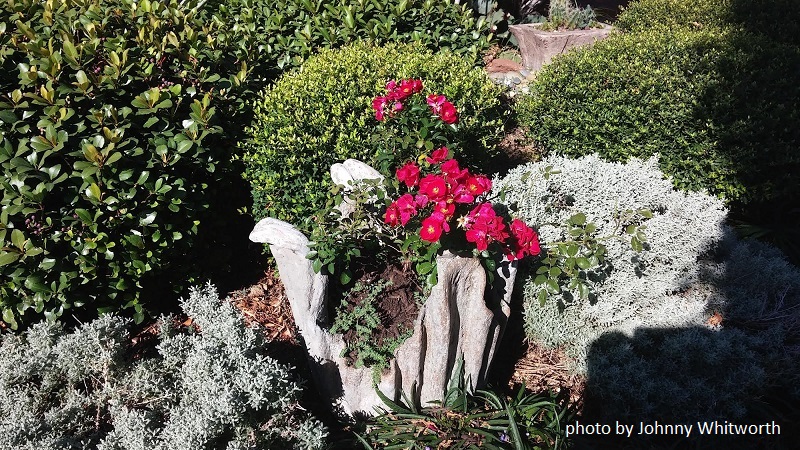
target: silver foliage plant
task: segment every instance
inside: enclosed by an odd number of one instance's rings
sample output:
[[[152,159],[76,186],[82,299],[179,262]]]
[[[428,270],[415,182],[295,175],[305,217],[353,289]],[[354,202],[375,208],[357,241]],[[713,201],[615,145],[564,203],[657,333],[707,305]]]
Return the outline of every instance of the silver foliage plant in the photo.
[[[631,159],[627,164],[607,163],[593,155],[574,160],[556,156],[515,168],[502,179],[495,180],[495,190],[503,189],[506,203],[516,205],[520,219],[541,225],[539,229],[543,242],[563,240],[561,222],[579,211],[598,226],[597,236],[613,236],[606,240],[608,269],[604,278],[592,284],[593,294],[589,299],[550,296],[543,307],[536,298],[539,288],[529,279],[524,286],[525,328],[529,337],[550,347],[561,347],[574,359],[574,371],[588,375],[589,386],[602,401],[609,414],[626,414],[664,418],[664,407],[675,417],[739,417],[747,412],[747,399],[756,397],[778,382],[797,390],[800,328],[800,273],[775,249],[759,242],[738,240],[724,223],[726,210],[722,201],[705,193],[677,191],[658,169],[656,156],[646,161]],[[647,242],[642,252],[635,252],[626,241],[613,237],[620,212],[641,209],[652,210],[653,217],[645,221]]]
[[[106,315],[67,334],[59,324],[38,323],[24,334],[4,336],[0,348],[0,431],[4,444],[16,449],[189,450],[217,448],[238,449],[324,448],[327,432],[320,422],[301,413],[296,401],[302,386],[293,380],[289,368],[264,355],[264,342],[259,331],[245,326],[239,313],[220,299],[213,286],[191,290],[190,298],[182,300],[182,307],[201,331],[194,333],[177,333],[169,327],[170,318],[164,318],[157,354],[132,361],[127,353],[129,321],[112,315]]]

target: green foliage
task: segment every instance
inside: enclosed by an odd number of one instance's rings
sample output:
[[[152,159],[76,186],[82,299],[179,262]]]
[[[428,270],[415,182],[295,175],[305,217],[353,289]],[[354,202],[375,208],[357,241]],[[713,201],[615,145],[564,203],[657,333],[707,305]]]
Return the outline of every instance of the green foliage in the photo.
[[[566,448],[564,427],[571,418],[563,401],[550,393],[535,394],[527,393],[524,386],[510,399],[490,391],[478,391],[474,394],[470,393],[471,388],[463,381],[463,359],[459,359],[443,402],[422,408],[407,399],[403,402],[394,402],[377,392],[389,409],[380,410],[380,415],[369,420],[366,433],[358,437],[366,449],[391,448],[403,448],[419,450],[430,448],[477,449],[512,449],[517,450]]]
[[[0,4],[0,163],[5,175],[0,185],[2,194],[0,270],[3,280],[0,290],[0,306],[5,321],[13,325],[28,312],[43,313],[50,319],[59,317],[66,309],[92,306],[103,312],[131,307],[138,321],[143,317],[139,286],[142,278],[167,268],[171,259],[183,257],[198,230],[200,213],[207,209],[214,182],[230,170],[222,130],[235,130],[245,113],[243,99],[253,90],[248,77],[259,66],[251,64],[259,50],[247,28],[230,27],[231,18],[193,2],[135,2],[131,0],[61,1],[24,0]],[[175,279],[174,289],[187,288]]]
[[[574,0],[551,0],[550,2],[547,20],[542,23],[541,29],[552,31],[566,29],[566,30],[585,29],[597,25],[597,17],[590,5],[583,8],[578,7]]]
[[[797,166],[800,162],[794,150],[800,142],[797,125],[800,113],[794,106],[800,101],[800,83],[787,73],[796,74],[800,65],[800,48],[775,43],[760,35],[729,29],[706,27],[659,27],[632,33],[616,34],[587,50],[573,52],[546,67],[531,86],[531,95],[521,99],[517,105],[520,123],[530,127],[532,137],[550,152],[572,156],[596,152],[607,160],[626,161],[631,157],[645,158],[659,153],[661,168],[681,189],[704,190],[740,203],[800,196]]]
[[[624,31],[632,32],[644,31],[651,28],[665,27],[670,29],[683,28],[692,28],[718,26],[728,22],[732,19],[731,14],[731,6],[734,0],[694,0],[690,2],[678,0],[637,0],[628,5],[614,23],[614,26]],[[758,6],[753,5],[753,9],[758,10]]]
[[[356,334],[355,339],[347,343],[340,356],[344,357],[349,355],[354,358],[353,367],[372,367],[378,372],[388,367],[388,363],[394,358],[394,351],[411,335],[412,329],[405,330],[399,337],[380,342],[374,337],[382,324],[377,307],[378,298],[392,285],[391,281],[385,280],[377,280],[374,284],[368,285],[358,282],[346,293],[345,297],[337,310],[334,322],[330,329],[331,333],[344,333],[350,330],[354,330]],[[359,301],[356,305],[350,303],[353,296],[360,296]]]
[[[220,448],[319,449],[325,446],[326,430],[316,419],[306,417],[296,402],[303,386],[292,380],[291,371],[266,355],[262,332],[246,327],[239,312],[220,299],[212,286],[193,290],[182,306],[200,330],[190,327],[175,327],[173,318],[163,318],[160,336],[143,334],[134,346],[129,335],[130,321],[109,313],[68,333],[60,324],[38,322],[21,335],[5,335],[0,341],[0,427],[6,449],[190,450]]]
[[[382,180],[363,180],[353,185],[345,186],[335,185],[331,188],[331,194],[324,208],[318,212],[314,219],[316,224],[310,234],[309,253],[305,256],[313,261],[311,266],[316,272],[336,276],[343,287],[349,285],[353,276],[350,264],[357,259],[368,255],[376,261],[388,261],[390,253],[396,257],[396,252],[381,243],[392,242],[397,238],[394,234],[387,235],[380,219],[380,213],[385,207],[386,194]],[[351,210],[349,214],[343,215],[339,205],[344,203],[345,199]]]
[[[358,43],[337,51],[325,50],[310,58],[300,69],[284,76],[254,105],[255,121],[249,132],[251,139],[243,143],[246,179],[251,183],[254,200],[253,214],[258,218],[270,216],[296,224],[303,230],[310,228],[304,221],[325,205],[327,193],[331,184],[327,172],[330,166],[348,158],[359,159],[369,164],[374,163],[378,153],[373,136],[377,129],[371,102],[376,93],[382,91],[388,79],[421,78],[429,91],[442,94],[459,107],[459,133],[452,136],[451,142],[460,145],[467,161],[473,164],[486,161],[497,153],[495,146],[500,139],[505,115],[499,98],[502,88],[492,83],[481,70],[473,67],[472,63],[448,52],[431,53],[418,46],[397,44],[379,47],[364,43]]]
[[[356,41],[367,41],[379,44],[394,42],[416,42],[434,51],[449,50],[473,61],[480,59],[483,50],[487,49],[493,39],[492,30],[493,21],[477,17],[467,5],[449,0],[404,0],[387,2],[379,0],[349,0],[338,2],[327,2],[316,0],[282,0],[274,1],[252,0],[227,0],[224,7],[247,12],[254,17],[252,24],[261,36],[267,58],[274,69],[280,71],[298,67],[316,51],[322,48],[337,48]]]

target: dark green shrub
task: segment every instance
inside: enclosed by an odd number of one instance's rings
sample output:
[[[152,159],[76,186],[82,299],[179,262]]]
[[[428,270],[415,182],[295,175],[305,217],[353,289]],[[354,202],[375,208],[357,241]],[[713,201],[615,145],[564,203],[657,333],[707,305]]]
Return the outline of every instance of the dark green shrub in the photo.
[[[449,50],[476,61],[480,59],[482,51],[488,48],[493,38],[491,21],[477,17],[467,3],[460,4],[451,0],[348,0],[337,2],[327,2],[316,0],[229,0],[224,3],[228,8],[246,11],[254,16],[253,24],[264,39],[262,43],[270,64],[278,71],[298,66],[318,48],[336,48],[355,41],[366,40],[377,43],[398,42],[418,42],[433,50]]]
[[[717,26],[727,23],[732,19],[730,7],[734,0],[695,0],[691,1],[675,0],[640,0],[632,2],[623,12],[614,23],[615,27],[625,31],[642,31],[661,26],[665,26],[672,29],[680,27],[695,28]]]
[[[378,122],[371,106],[372,99],[383,91],[388,79],[422,78],[426,92],[443,94],[459,108],[458,132],[447,140],[460,146],[460,152],[468,163],[486,165],[497,152],[495,147],[501,136],[505,113],[499,97],[502,88],[492,83],[480,69],[474,68],[471,62],[448,52],[432,53],[418,46],[397,44],[380,47],[360,43],[337,51],[326,50],[308,60],[300,70],[289,73],[267,90],[254,107],[256,118],[249,131],[251,139],[244,143],[246,168],[245,175],[252,187],[254,200],[253,214],[258,218],[269,216],[297,223],[312,215],[326,203],[330,185],[329,166],[348,158],[355,158],[371,164],[377,155]],[[416,142],[418,136],[409,136]]]
[[[703,189],[741,203],[799,195],[797,146],[800,142],[800,111],[796,107],[800,99],[800,85],[792,74],[800,73],[800,49],[778,44],[762,36],[729,28],[674,29],[658,28],[653,30],[615,35],[588,50],[567,54],[544,69],[532,85],[530,95],[517,104],[521,123],[529,126],[533,137],[549,151],[574,156],[597,152],[604,158],[622,162],[633,156],[646,158],[658,152],[662,170],[673,177],[677,187],[694,190]]]
[[[642,31],[661,26],[673,29],[680,27],[694,29],[713,27],[734,27],[764,35],[775,41],[796,45],[800,45],[800,11],[795,0],[695,0],[691,1],[677,0],[637,0],[629,5],[615,22],[615,26],[624,31]]]
[[[31,309],[54,319],[70,308],[90,305],[104,310],[133,307],[137,318],[143,317],[139,286],[143,277],[168,267],[170,258],[183,257],[198,227],[198,214],[207,208],[215,180],[228,170],[230,158],[220,132],[237,126],[246,94],[254,89],[246,84],[258,48],[247,28],[229,26],[235,19],[200,8],[201,2],[166,3],[126,0],[66,1],[21,0],[0,5],[0,163],[4,172],[0,220],[0,274],[0,307],[5,321],[12,324]]]

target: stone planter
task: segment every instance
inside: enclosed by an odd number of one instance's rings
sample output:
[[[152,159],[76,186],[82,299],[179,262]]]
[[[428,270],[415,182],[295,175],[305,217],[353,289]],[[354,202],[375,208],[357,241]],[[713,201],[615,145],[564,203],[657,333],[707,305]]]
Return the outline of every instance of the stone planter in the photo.
[[[533,72],[538,71],[554,57],[576,47],[589,46],[600,40],[604,39],[612,32],[612,27],[603,23],[601,28],[595,28],[583,30],[544,31],[539,28],[540,24],[509,25],[509,30],[517,39],[524,67]]]
[[[435,400],[442,400],[458,359],[463,356],[466,382],[476,388],[482,387],[510,313],[510,299],[516,273],[516,263],[501,263],[492,286],[488,286],[486,272],[478,260],[445,253],[437,259],[439,281],[420,310],[413,327],[413,334],[395,352],[389,368],[381,374],[376,386],[389,398],[400,399],[402,393],[423,405]],[[269,244],[276,261],[296,323],[308,352],[313,376],[322,394],[332,401],[340,412],[350,415],[375,413],[375,407],[384,406],[376,391],[372,368],[356,368],[348,366],[341,354],[345,344],[341,335],[329,333],[328,301],[327,294],[328,276],[314,273],[311,260],[307,259],[309,239],[292,225],[272,218],[265,218],[258,223],[250,235],[251,241]],[[347,163],[333,170],[343,170]]]

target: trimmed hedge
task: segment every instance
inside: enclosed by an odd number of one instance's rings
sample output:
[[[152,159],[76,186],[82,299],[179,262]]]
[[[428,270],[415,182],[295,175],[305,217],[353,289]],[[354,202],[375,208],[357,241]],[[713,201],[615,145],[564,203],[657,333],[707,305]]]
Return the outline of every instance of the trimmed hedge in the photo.
[[[269,216],[299,224],[325,205],[331,184],[328,172],[331,165],[352,157],[372,164],[378,150],[373,142],[379,130],[371,105],[372,99],[383,92],[388,79],[422,78],[426,92],[443,94],[459,108],[458,132],[452,134],[452,142],[460,147],[460,153],[468,163],[485,165],[487,160],[498,154],[495,147],[501,137],[506,111],[499,100],[502,88],[492,83],[480,69],[474,67],[470,61],[447,52],[431,53],[420,46],[393,44],[382,47],[360,43],[338,50],[325,50],[309,59],[299,70],[286,74],[253,105],[256,118],[249,132],[251,139],[243,143],[246,179],[251,183],[254,200],[253,214],[258,218]]]
[[[800,143],[800,109],[800,84],[792,74],[800,74],[800,48],[774,42],[764,36],[729,28],[702,27],[698,29],[658,27],[650,30],[615,35],[587,50],[574,52],[556,60],[541,72],[531,87],[531,95],[520,99],[517,105],[520,123],[529,127],[533,138],[549,151],[570,156],[578,156],[596,152],[607,160],[624,161],[631,157],[645,158],[660,153],[660,167],[682,189],[705,190],[740,203],[800,196],[800,161],[796,149]]]

